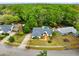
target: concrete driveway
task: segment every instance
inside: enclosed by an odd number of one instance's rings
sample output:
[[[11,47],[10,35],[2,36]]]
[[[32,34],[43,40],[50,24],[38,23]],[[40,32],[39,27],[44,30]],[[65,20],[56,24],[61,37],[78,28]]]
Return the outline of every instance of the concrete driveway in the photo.
[[[18,48],[25,49],[26,46],[29,39],[30,41],[31,37],[31,34],[26,34],[24,39],[20,45],[19,47],[18,45]]]

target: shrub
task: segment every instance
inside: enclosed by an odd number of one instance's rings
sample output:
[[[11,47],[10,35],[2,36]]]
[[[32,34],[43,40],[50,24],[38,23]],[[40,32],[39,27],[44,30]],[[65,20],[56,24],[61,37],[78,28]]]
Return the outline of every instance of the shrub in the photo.
[[[24,34],[25,33],[21,32],[16,33],[21,36],[24,35]]]
[[[30,32],[30,28],[26,23],[23,29],[24,33],[29,33]]]
[[[2,33],[2,35],[10,35],[7,33]]]
[[[38,39],[40,38],[36,36],[31,39]]]
[[[15,40],[13,36],[12,35],[9,39],[9,42],[14,42]]]
[[[5,36],[6,35],[0,35],[0,40],[2,40]]]
[[[61,35],[59,32],[54,32],[53,31],[52,36]]]
[[[48,39],[48,43],[51,43],[53,41],[49,40]]]
[[[74,26],[79,32],[79,22],[77,22]]]

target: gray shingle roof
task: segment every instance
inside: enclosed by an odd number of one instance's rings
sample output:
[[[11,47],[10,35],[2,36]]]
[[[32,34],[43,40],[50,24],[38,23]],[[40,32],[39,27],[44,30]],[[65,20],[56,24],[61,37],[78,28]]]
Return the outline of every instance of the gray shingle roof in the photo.
[[[53,30],[49,29],[49,27],[45,28],[35,27],[37,28],[33,28],[32,35],[33,36],[42,36],[40,35],[44,34],[45,30],[48,34],[49,35],[53,34],[52,33],[52,31]]]
[[[64,35],[65,34],[67,34],[71,32],[74,33],[78,32],[77,31],[74,27],[64,27],[62,28],[58,28],[57,31]]]
[[[53,34],[52,33],[52,29],[45,28],[44,30],[43,28],[43,33],[46,31],[48,34],[49,35]]]
[[[12,25],[0,25],[1,30],[6,33],[10,31],[11,31],[11,29]]]

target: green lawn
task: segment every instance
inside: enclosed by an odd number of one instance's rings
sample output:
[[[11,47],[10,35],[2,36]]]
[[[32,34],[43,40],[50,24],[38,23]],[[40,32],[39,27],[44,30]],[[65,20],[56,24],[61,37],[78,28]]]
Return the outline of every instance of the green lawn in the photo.
[[[26,35],[15,35],[13,36],[14,38],[16,43],[21,43],[23,40],[25,36]]]
[[[19,46],[23,40],[25,36],[25,34],[21,35],[16,34],[16,35],[13,36],[15,41],[13,42],[8,42],[10,41],[5,42],[5,44],[13,46]]]
[[[51,43],[46,42],[48,41],[40,40],[29,40],[28,43],[28,47],[31,47],[32,49],[43,50],[64,50],[64,47],[57,47],[58,46],[63,46],[60,42],[56,40],[57,41],[54,40],[53,42],[53,39]],[[35,46],[39,46],[40,47],[35,47]],[[52,47],[55,46],[56,46],[56,47]],[[45,47],[42,47],[43,46]]]
[[[44,50],[46,49],[55,50],[53,49],[57,50],[57,49],[61,50],[65,48],[79,48],[78,43],[79,45],[79,38],[77,37],[75,37],[71,35],[67,35],[61,36],[63,35],[59,35],[55,36],[52,36],[51,43],[48,43],[48,41],[46,41],[39,39],[33,39],[28,41],[28,46],[35,49],[44,49]],[[58,48],[53,48],[53,46],[64,46],[62,49],[62,47]],[[40,47],[42,46],[52,46],[50,49],[50,47],[48,48]],[[65,42],[64,39],[67,39],[68,41],[69,42]],[[41,46],[39,47],[34,47],[35,46]],[[31,47],[32,45],[33,47]]]
[[[48,41],[40,40],[29,40],[28,43],[28,45],[41,46],[57,46],[62,45],[59,41],[55,40],[51,40],[53,41],[50,43],[46,42]]]

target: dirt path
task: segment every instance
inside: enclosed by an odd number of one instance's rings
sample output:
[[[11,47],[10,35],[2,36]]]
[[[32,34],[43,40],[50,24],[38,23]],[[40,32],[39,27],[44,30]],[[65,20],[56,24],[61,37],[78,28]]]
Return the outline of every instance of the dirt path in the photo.
[[[29,41],[31,37],[31,34],[26,34],[24,39],[18,48],[20,48],[25,49],[28,39]]]

